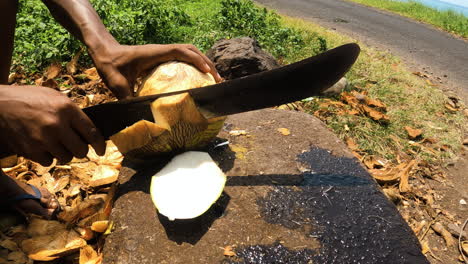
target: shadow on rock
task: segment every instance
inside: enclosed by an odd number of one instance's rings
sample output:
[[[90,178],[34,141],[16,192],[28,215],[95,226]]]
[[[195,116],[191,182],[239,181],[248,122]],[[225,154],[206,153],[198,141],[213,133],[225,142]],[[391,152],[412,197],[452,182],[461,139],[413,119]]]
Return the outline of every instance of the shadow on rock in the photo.
[[[230,198],[227,194],[223,192],[221,196],[216,203],[212,205],[210,209],[199,217],[192,219],[180,219],[173,221],[171,221],[166,217],[158,213],[158,217],[160,222],[163,226],[165,230],[167,237],[178,244],[182,244],[184,242],[194,245],[198,242],[209,229],[215,220],[223,216],[228,205],[230,200]]]

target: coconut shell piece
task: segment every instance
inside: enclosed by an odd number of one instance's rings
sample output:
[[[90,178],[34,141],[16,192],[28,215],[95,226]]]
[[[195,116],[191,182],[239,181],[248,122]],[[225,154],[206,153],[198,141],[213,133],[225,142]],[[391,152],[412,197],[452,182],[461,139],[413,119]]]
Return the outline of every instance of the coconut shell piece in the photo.
[[[187,93],[160,98],[151,103],[151,108],[155,123],[142,120],[112,136],[111,139],[125,156],[139,160],[169,153],[196,149],[205,146],[218,134],[224,123],[225,117],[206,119],[198,110],[191,96]],[[169,62],[159,66],[145,79],[136,95],[141,96],[178,91],[215,84],[215,81],[211,74],[201,72],[193,66],[182,62]]]

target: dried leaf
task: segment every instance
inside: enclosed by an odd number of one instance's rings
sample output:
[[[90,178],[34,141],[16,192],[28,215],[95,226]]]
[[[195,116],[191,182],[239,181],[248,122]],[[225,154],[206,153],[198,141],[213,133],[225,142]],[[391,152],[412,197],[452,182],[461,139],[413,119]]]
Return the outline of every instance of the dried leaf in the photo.
[[[17,244],[12,240],[8,239],[4,240],[3,239],[0,243],[0,247],[6,248],[7,249],[11,251],[17,251],[19,248]]]
[[[41,86],[48,87],[54,89],[58,89],[58,82],[56,80],[52,79],[49,79],[40,83]]]
[[[79,264],[100,264],[102,261],[102,255],[98,254],[91,246],[87,245],[80,249],[80,251]]]
[[[456,243],[450,232],[446,229],[445,228],[440,222],[437,222],[432,225],[432,229],[437,233],[443,237],[448,248],[449,247],[450,247],[456,244]]]
[[[12,84],[14,81],[15,83],[15,81],[17,77],[17,73],[15,72],[11,73],[10,73],[8,77],[8,84]]]
[[[117,181],[119,173],[119,170],[114,167],[107,165],[99,165],[95,170],[90,180],[89,181],[89,186],[91,187],[95,187],[113,183]]]
[[[409,126],[405,126],[404,128],[407,132],[408,135],[410,139],[415,139],[422,135],[422,131],[423,132],[421,129],[415,129]]]
[[[376,157],[372,155],[364,157],[363,161],[367,168],[371,169],[382,168],[386,163],[386,161],[381,158]]]
[[[94,239],[94,232],[90,229],[92,228],[82,227],[74,227],[74,229],[80,236],[82,238],[87,241],[92,239],[93,237]]]
[[[400,194],[398,189],[394,187],[390,187],[388,188],[384,188],[383,191],[387,198],[391,201],[396,204],[402,199],[402,196]]]
[[[346,143],[349,149],[354,151],[358,151],[359,149],[358,145],[355,141],[355,140],[350,137],[346,137],[345,140]]]
[[[453,112],[457,112],[459,109],[456,108],[447,103],[445,104],[445,108],[446,108],[451,111]]]
[[[73,57],[71,61],[66,64],[66,69],[69,74],[75,74],[77,70],[77,63],[82,51],[81,48]]]
[[[70,182],[70,176],[66,175],[61,177],[57,180],[55,182],[53,188],[53,192],[56,193],[64,189]]]
[[[290,130],[286,128],[279,128],[276,130],[282,134],[282,135],[287,136],[291,134]]]
[[[100,220],[102,221],[97,221],[93,223],[92,222],[91,229],[92,230],[99,233],[104,233],[107,229],[109,225],[109,221],[107,220]]]
[[[463,250],[465,255],[468,255],[468,241],[463,241],[462,244],[462,250]]]
[[[232,246],[228,246],[230,245],[226,246],[224,249],[224,251],[223,255],[226,256],[231,257],[236,256],[236,254],[233,250]]]
[[[63,224],[57,221],[51,220],[47,220],[36,217],[33,217],[31,220],[29,225],[27,229],[27,234],[32,237],[42,236],[47,235],[53,234],[60,230],[65,230],[66,226]]]
[[[100,77],[98,73],[96,68],[94,67],[89,69],[88,69],[84,71],[84,74],[86,74],[86,78],[93,81],[101,79],[100,78]]]
[[[21,251],[15,251],[10,253],[7,258],[10,262],[8,263],[18,264],[22,264],[28,262],[28,259],[26,255]]]
[[[381,121],[386,122],[390,121],[389,117],[385,114],[379,111],[365,105],[361,105],[361,107],[366,114],[368,116],[371,118],[376,121]]]
[[[369,97],[366,103],[370,106],[376,107],[379,108],[386,109],[386,107],[384,103],[377,99],[371,99]]]
[[[104,204],[104,200],[100,199],[87,199],[80,203],[79,203],[70,209],[66,209],[60,213],[58,215],[58,219],[59,219],[67,223],[74,223],[79,220],[92,215],[96,213],[101,209]]]
[[[411,160],[405,168],[398,173],[400,180],[399,188],[400,192],[404,193],[410,191],[409,182],[409,173],[415,164],[417,163],[416,160]]]
[[[231,130],[229,133],[229,135],[234,136],[246,135],[248,133],[244,130]]]
[[[73,230],[59,230],[54,233],[50,235],[39,236],[24,240],[21,245],[24,252],[28,254],[28,257],[34,260],[43,261],[48,261],[53,260],[72,253],[82,247],[86,246],[86,241],[80,237],[78,233]]]
[[[53,62],[47,69],[45,75],[46,79],[48,80],[56,78],[60,73],[62,69],[62,67],[60,63],[56,62]]]

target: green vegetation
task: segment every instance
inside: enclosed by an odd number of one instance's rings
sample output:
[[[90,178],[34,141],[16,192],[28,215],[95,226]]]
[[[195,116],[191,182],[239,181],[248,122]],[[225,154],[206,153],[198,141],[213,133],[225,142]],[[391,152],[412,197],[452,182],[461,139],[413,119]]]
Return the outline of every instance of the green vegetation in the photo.
[[[326,42],[314,34],[304,39],[301,33],[297,30],[282,26],[278,15],[265,9],[256,8],[251,1],[233,1],[227,0],[219,1],[143,0],[91,0],[104,23],[115,38],[122,44],[173,43],[192,43],[204,51],[212,46],[216,40],[223,38],[231,38],[241,36],[250,36],[257,39],[259,43],[277,57],[282,57],[300,51],[306,46],[315,46],[314,54],[326,50]],[[40,0],[21,0],[16,36],[14,66],[21,66],[28,71],[37,71],[54,61],[67,62],[80,49],[81,44],[76,40],[52,18],[47,9]]]
[[[299,19],[288,18],[254,5],[251,1],[242,0],[91,0],[104,22],[114,36],[123,44],[166,43],[192,43],[205,52],[217,39],[250,36],[256,38],[262,47],[286,64],[308,57],[353,40]],[[461,147],[461,132],[464,116],[457,111],[451,111],[445,107],[448,98],[436,87],[407,71],[396,58],[364,47],[359,60],[347,76],[351,84],[347,89],[368,93],[369,97],[380,100],[386,104],[390,121],[386,124],[379,123],[363,115],[341,115],[328,108],[330,115],[321,119],[342,138],[351,137],[357,142],[362,152],[391,159],[403,152],[415,157],[431,160],[450,156]],[[75,40],[51,18],[47,10],[39,0],[22,0],[17,28],[14,65],[28,72],[40,71],[53,61],[68,62],[80,48],[80,44]],[[422,129],[424,138],[436,138],[437,142],[427,146],[412,143],[407,137],[404,126]],[[313,113],[322,107],[323,98],[316,98],[303,103],[307,111]],[[85,57],[82,62],[82,66],[88,66],[89,60]],[[339,101],[338,97],[332,99]]]
[[[362,4],[394,12],[404,16],[412,18],[435,26],[451,33],[467,38],[468,36],[468,17],[467,17],[460,13],[455,12],[451,10],[443,11],[428,7],[416,1],[403,2],[392,0],[347,0]]]

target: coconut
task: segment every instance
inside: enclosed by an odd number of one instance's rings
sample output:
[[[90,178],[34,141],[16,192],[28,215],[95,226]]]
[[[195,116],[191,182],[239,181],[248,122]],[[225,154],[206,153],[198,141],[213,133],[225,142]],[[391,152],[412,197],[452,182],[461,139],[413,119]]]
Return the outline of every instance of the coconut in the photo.
[[[225,118],[221,117],[206,119],[197,108],[195,102],[187,92],[157,99],[150,105],[155,123],[144,120],[140,121],[112,136],[111,139],[122,154],[129,158],[143,160],[161,155],[199,149],[207,144],[216,136],[223,125]],[[211,73],[202,73],[192,65],[180,62],[168,62],[159,66],[145,79],[137,92],[137,96],[143,96],[177,91],[200,87],[216,83]]]

